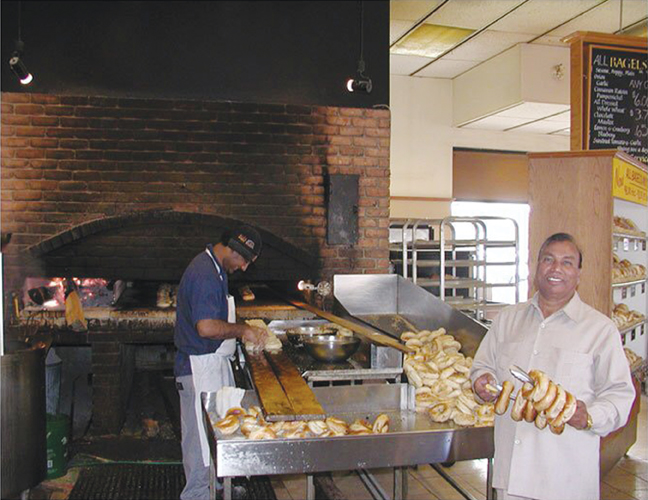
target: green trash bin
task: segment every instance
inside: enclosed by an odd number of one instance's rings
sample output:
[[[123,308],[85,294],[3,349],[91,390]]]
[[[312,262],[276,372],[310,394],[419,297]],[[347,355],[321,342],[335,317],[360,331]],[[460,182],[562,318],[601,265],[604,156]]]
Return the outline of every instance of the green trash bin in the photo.
[[[60,477],[66,474],[66,469],[68,453],[69,429],[70,425],[68,416],[64,414],[56,414],[58,415],[46,414],[46,421],[47,469],[47,479],[52,479]]]

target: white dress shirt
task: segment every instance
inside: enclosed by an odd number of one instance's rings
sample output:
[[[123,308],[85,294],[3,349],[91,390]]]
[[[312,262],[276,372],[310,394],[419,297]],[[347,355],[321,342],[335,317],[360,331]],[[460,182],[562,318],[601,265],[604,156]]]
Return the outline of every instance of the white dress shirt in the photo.
[[[500,384],[507,379],[515,383],[515,395],[521,385],[509,372],[510,365],[515,364],[527,371],[534,369],[542,370],[553,380],[586,404],[593,423],[591,431],[578,430],[567,424],[562,435],[555,435],[547,428],[539,431],[533,423],[513,421],[510,417],[511,404],[506,414],[495,419],[495,449],[493,487],[507,489],[510,494],[542,500],[577,499],[590,500],[599,498],[599,454],[600,438],[626,424],[635,395],[628,363],[623,350],[619,332],[610,319],[581,301],[577,292],[566,306],[549,317],[544,318],[535,295],[530,301],[505,308],[497,317],[481,343],[475,357],[471,372],[472,383],[484,373],[491,373]]]

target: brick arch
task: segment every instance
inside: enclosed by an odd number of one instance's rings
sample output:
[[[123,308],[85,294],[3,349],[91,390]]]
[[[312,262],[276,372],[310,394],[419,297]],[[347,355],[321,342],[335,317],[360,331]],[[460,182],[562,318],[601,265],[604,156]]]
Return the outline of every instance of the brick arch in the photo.
[[[157,209],[137,212],[87,221],[48,238],[28,248],[27,251],[32,258],[44,262],[46,275],[92,275],[118,278],[171,280],[179,279],[191,256],[195,255],[203,248],[205,243],[215,243],[223,230],[234,228],[244,222],[236,219],[226,218],[211,214],[177,211],[170,209]],[[313,277],[317,267],[317,257],[309,254],[301,249],[264,229],[245,222],[250,225],[259,231],[263,240],[263,250],[260,258],[245,275],[246,280],[282,280]],[[182,235],[176,239],[186,252],[185,258],[179,258],[177,262],[163,266],[151,266],[141,248],[147,244],[140,240],[144,239],[149,242],[150,254],[165,247],[168,235],[155,230],[155,226],[168,228],[168,232],[179,231],[188,227],[200,227],[202,239],[193,235],[187,249],[182,243]],[[132,245],[133,258],[124,255],[121,264],[110,255],[109,247],[118,248],[122,251]],[[102,245],[105,251],[97,253],[97,247]],[[102,261],[116,261],[109,265],[102,265]],[[143,235],[139,235],[135,228],[141,228]],[[169,254],[174,254],[174,248],[169,248]]]

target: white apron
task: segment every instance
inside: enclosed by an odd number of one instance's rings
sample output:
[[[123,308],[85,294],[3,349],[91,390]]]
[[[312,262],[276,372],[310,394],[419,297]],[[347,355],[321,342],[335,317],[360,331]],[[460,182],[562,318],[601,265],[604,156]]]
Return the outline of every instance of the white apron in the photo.
[[[189,356],[192,371],[195,399],[194,403],[204,466],[208,467],[210,463],[209,458],[209,447],[204,425],[200,425],[203,421],[201,398],[201,392],[216,392],[224,386],[234,386],[234,379],[230,361],[236,350],[236,338],[225,339],[215,353]],[[236,317],[234,297],[228,294],[227,298],[228,310],[228,323],[235,323]],[[220,267],[210,252],[205,249],[214,264],[221,280]]]

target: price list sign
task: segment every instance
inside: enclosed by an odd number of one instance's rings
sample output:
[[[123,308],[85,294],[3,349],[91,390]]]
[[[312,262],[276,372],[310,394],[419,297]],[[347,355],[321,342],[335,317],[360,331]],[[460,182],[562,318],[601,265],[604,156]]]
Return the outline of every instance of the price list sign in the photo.
[[[587,142],[589,149],[621,149],[644,163],[648,163],[648,79],[648,63],[645,50],[594,45],[590,45],[589,103],[588,134]]]

